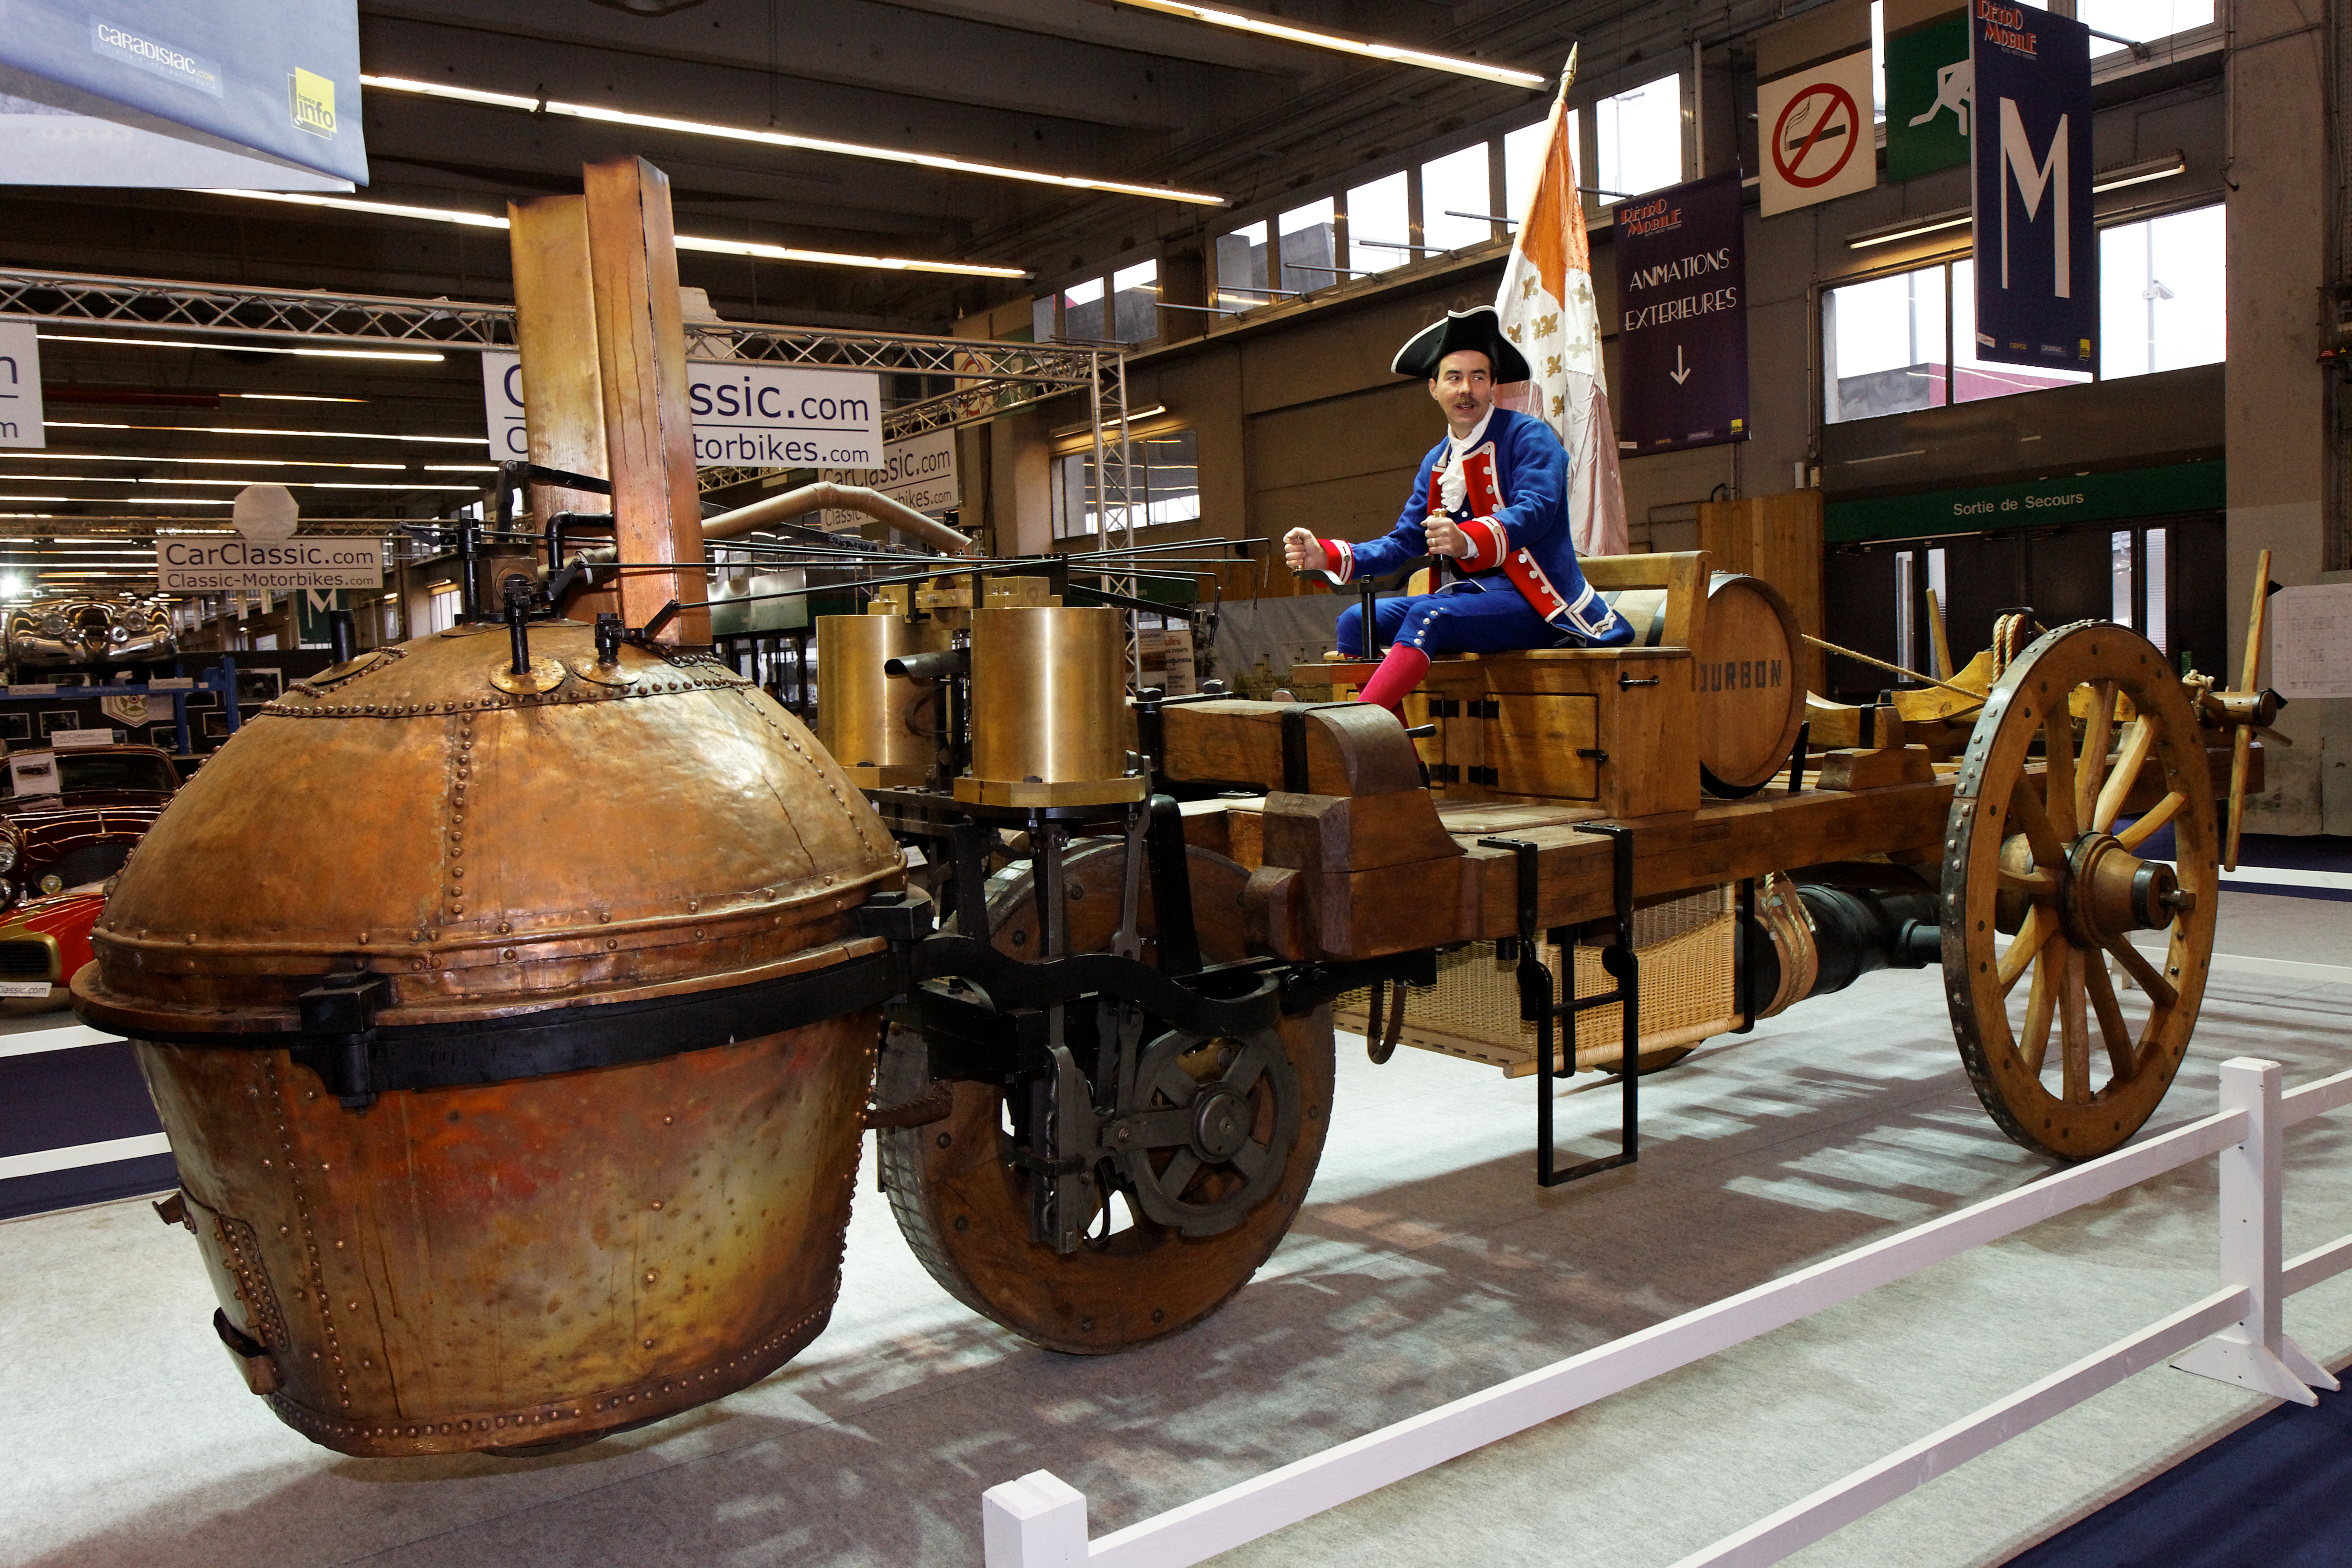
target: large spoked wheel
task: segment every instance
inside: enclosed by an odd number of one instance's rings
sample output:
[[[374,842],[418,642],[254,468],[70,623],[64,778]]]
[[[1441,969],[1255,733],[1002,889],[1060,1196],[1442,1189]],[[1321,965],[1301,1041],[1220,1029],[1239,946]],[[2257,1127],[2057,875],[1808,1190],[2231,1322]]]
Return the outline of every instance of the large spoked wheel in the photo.
[[[2096,1156],[2120,1146],[2150,1117],[2178,1070],[2199,1012],[2216,928],[2216,814],[2204,742],[2192,707],[2161,652],[2134,632],[2107,623],[2081,623],[2044,635],[1997,681],[1968,747],[1951,814],[1943,878],[1943,961],[1949,1007],[1961,1055],[1980,1100],[2003,1131],[2023,1146],[2070,1160]],[[2177,864],[2141,859],[2135,852],[2165,825],[2173,828]]]
[[[1333,1029],[1328,1007],[1249,1039],[1195,1041],[1167,1034],[1145,1040],[1139,1072],[1154,1116],[1175,1112],[1200,1129],[1186,1144],[1129,1154],[1121,1160],[1136,1197],[1115,1197],[1108,1219],[1097,1211],[1089,1241],[1068,1256],[1031,1239],[1029,1173],[1006,1158],[1004,1091],[998,1086],[959,1080],[945,1121],[879,1134],[882,1175],[902,1235],[938,1282],[962,1303],[1033,1342],[1057,1352],[1091,1354],[1121,1351],[1194,1325],[1216,1311],[1254,1275],[1286,1233],[1311,1183],[1327,1132],[1334,1075]],[[1124,846],[1113,843],[1073,851],[1065,865],[1073,952],[1108,950],[1118,922]],[[1189,855],[1201,949],[1209,963],[1240,959],[1244,868],[1196,847]],[[926,1046],[918,1035],[892,1029],[878,1068],[877,1104],[908,1103],[931,1092]],[[1036,890],[1024,876],[992,902],[992,945],[1014,956],[1038,953]],[[1151,919],[1148,873],[1139,924],[1148,938]]]

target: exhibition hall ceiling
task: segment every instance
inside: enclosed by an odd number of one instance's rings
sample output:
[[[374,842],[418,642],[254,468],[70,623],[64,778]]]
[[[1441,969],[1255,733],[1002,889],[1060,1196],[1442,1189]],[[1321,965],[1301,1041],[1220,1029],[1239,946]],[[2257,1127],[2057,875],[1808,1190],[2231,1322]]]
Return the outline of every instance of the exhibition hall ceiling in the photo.
[[[480,0],[464,5],[362,4],[363,111],[373,181],[355,199],[469,215],[499,215],[508,198],[577,189],[583,161],[641,152],[670,174],[680,234],[860,256],[982,264],[1051,279],[1163,239],[1214,232],[1220,216],[1458,131],[1538,115],[1571,43],[1582,41],[1588,82],[1687,52],[1693,5],[1612,0],[1276,0],[1272,27],[1318,30],[1448,58],[1454,67],[1387,60],[1101,0]],[[202,193],[16,189],[5,194],[5,260],[20,265],[408,295],[504,298],[508,273],[502,231],[410,216],[328,211]],[[1024,281],[695,254],[682,268],[728,315],[940,331],[963,313],[1020,294]],[[1771,0],[1706,7],[1713,37],[1771,17]],[[1035,174],[1163,188],[1224,205],[1033,181]],[[853,145],[883,156],[741,138],[740,133]]]

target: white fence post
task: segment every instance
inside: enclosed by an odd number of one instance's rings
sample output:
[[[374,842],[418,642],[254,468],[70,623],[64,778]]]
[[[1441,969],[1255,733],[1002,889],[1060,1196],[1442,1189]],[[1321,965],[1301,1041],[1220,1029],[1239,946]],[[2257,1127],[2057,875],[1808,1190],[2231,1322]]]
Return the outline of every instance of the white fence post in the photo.
[[[1085,1495],[1048,1471],[1041,1469],[988,1489],[982,1494],[984,1568],[1083,1568],[1090,1555]]]
[[[2220,1282],[2247,1289],[2251,1304],[2246,1317],[2173,1360],[2173,1367],[2309,1406],[2317,1404],[2309,1384],[2334,1388],[2336,1381],[2284,1335],[2281,1225],[2283,1173],[2281,1095],[2283,1069],[2277,1062],[2237,1057],[2221,1067],[2221,1099],[2223,1110],[2242,1110],[2249,1120],[2246,1140],[2220,1152]]]

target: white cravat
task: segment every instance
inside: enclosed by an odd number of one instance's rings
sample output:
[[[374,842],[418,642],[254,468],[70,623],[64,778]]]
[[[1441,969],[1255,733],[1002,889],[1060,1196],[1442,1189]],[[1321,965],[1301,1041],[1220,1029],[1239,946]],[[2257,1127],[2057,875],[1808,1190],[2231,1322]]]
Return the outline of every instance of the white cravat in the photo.
[[[1466,500],[1466,481],[1462,470],[1464,456],[1480,445],[1494,411],[1491,406],[1468,436],[1455,437],[1449,432],[1449,457],[1438,474],[1440,498],[1444,510],[1449,514],[1461,509]]]

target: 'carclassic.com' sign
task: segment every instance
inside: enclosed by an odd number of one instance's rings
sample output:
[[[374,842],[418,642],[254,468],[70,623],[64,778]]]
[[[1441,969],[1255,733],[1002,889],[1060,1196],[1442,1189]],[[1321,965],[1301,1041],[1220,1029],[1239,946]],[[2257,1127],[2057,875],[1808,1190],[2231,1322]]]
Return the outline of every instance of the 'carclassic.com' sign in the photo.
[[[290,538],[273,542],[216,536],[184,537],[163,535],[155,544],[160,590],[166,593],[200,593],[267,589],[286,593],[307,588],[381,588],[383,582],[382,550],[378,541],[349,538]]]
[[[879,375],[873,372],[829,370],[746,362],[689,362],[688,394],[698,467],[815,468],[874,468],[883,464]],[[484,391],[492,456],[499,460],[527,460],[523,374],[518,354],[487,350],[482,355]]]

